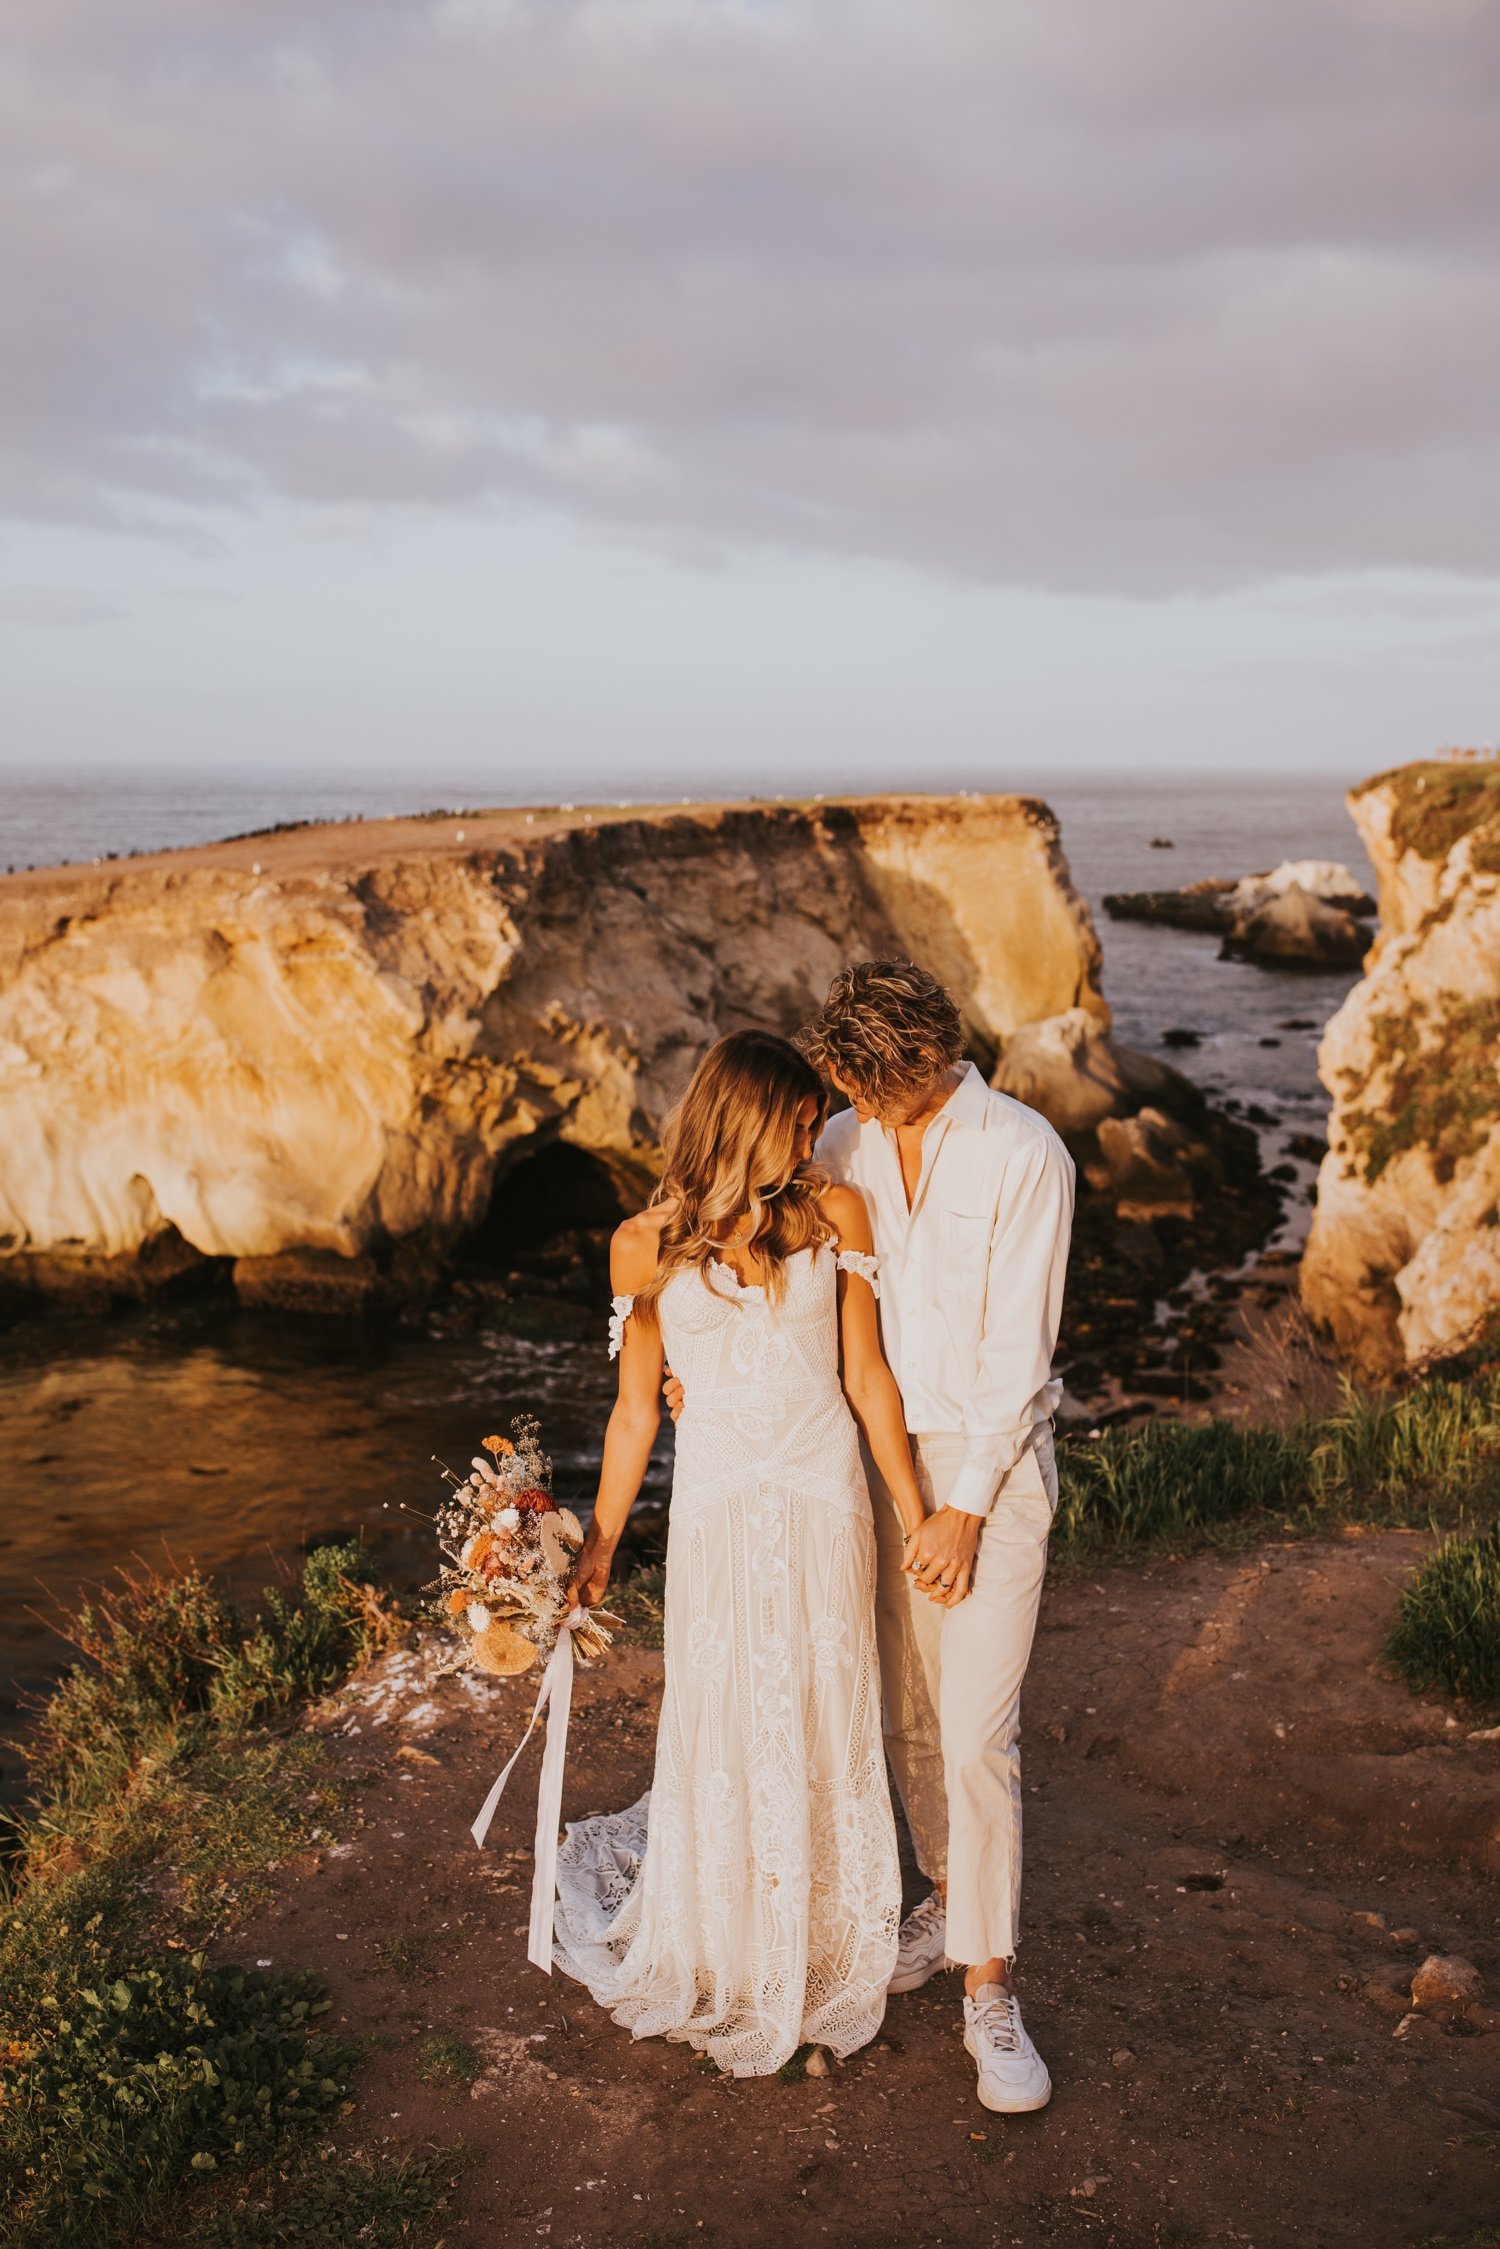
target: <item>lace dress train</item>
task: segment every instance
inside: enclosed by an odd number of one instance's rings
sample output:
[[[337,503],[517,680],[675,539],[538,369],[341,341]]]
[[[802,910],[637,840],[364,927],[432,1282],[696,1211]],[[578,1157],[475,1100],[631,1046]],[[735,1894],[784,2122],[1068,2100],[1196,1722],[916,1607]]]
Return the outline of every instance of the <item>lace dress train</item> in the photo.
[[[559,1857],[556,1961],[635,2035],[685,2039],[737,2076],[773,2073],[806,2041],[845,2055],[873,2038],[882,2020],[899,1919],[899,1873],[882,1746],[873,1606],[876,1548],[855,1429],[837,1380],[836,1256],[820,1248],[791,1259],[784,1299],[774,1308],[723,1265],[671,1278],[659,1302],[669,1361],[684,1381],[667,1553],[665,1685],[652,1790],[630,1809],[570,1826]],[[872,1260],[843,1258],[873,1280]],[[630,1304],[616,1300],[617,1339]]]

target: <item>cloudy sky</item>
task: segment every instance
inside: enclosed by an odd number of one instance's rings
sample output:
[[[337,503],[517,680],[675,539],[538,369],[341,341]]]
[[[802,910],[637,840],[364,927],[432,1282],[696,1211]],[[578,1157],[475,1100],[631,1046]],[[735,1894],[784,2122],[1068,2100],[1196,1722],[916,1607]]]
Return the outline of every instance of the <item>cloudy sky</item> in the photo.
[[[514,777],[893,783],[1129,762],[1360,770],[1500,732],[1500,5],[1490,0],[463,0],[9,0],[0,32],[0,758],[483,767]]]

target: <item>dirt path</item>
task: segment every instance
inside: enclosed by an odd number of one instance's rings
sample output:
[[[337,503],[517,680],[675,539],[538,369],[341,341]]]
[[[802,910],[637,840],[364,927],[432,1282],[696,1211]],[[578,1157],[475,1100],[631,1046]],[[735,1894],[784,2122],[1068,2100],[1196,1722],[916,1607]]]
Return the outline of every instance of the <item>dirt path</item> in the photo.
[[[1464,1952],[1500,1988],[1493,1871],[1500,1868],[1500,1745],[1477,1742],[1379,1675],[1379,1638],[1416,1541],[1394,1535],[1118,1568],[1050,1587],[1027,1697],[1028,1870],[1022,1992],[1057,2091],[1042,2115],[1002,2121],[979,2110],[959,2038],[958,1978],[892,2001],[881,2043],[818,2080],[733,2083],[706,2069],[682,2046],[631,2042],[572,1983],[546,1981],[524,1963],[534,1772],[504,1800],[489,1850],[476,1853],[465,1828],[530,1708],[523,1685],[433,1680],[430,1655],[399,1652],[324,1721],[364,1794],[365,1824],[355,1839],[289,1871],[281,1898],[228,1948],[236,1957],[315,1966],[329,1977],[340,2021],[379,2040],[346,2131],[352,2144],[467,2145],[448,2242],[661,2245],[856,2242],[866,2245],[1093,2243],[1401,2248],[1438,2234],[1459,2241],[1500,2217],[1500,2035],[1451,2035],[1420,2021],[1398,2036],[1400,1987],[1426,1952]],[[582,1682],[570,1751],[568,1816],[629,1802],[649,1781],[661,1659],[633,1650]],[[486,2066],[465,2094],[429,2088],[417,2070],[424,2041],[447,2034],[469,2042]]]

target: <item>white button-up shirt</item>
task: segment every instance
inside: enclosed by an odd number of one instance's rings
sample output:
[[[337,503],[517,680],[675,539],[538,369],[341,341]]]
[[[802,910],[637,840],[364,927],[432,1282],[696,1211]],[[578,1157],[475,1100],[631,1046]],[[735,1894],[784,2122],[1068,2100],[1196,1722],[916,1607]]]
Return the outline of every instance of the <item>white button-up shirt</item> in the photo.
[[[961,1433],[968,1442],[947,1505],[987,1516],[1009,1473],[1061,1399],[1062,1385],[1050,1375],[1060,1319],[1074,1200],[1074,1166],[1060,1138],[1039,1114],[987,1085],[971,1064],[950,1099],[924,1129],[918,1182],[908,1209],[895,1132],[845,1111],[829,1120],[816,1154],[836,1182],[860,1188],[869,1209],[880,1272],[880,1318],[884,1348],[902,1395],[907,1429],[915,1434]]]

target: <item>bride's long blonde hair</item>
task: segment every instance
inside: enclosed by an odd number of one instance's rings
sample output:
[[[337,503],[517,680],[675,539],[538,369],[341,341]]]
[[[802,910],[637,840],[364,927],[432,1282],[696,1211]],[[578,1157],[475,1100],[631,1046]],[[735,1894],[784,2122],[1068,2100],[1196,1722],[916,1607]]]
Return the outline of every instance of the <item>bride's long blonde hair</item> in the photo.
[[[654,1316],[655,1301],[673,1272],[696,1266],[709,1287],[708,1267],[725,1252],[727,1229],[748,1215],[751,1231],[735,1245],[750,1250],[764,1269],[766,1294],[773,1302],[785,1288],[785,1261],[798,1251],[833,1238],[818,1206],[829,1181],[826,1171],[797,1157],[797,1113],[810,1097],[818,1104],[814,1130],[821,1126],[827,1107],[826,1089],[797,1048],[774,1034],[751,1030],[724,1036],[705,1054],[662,1129],[664,1169],[651,1206],[667,1206],[656,1274],[635,1299],[636,1312]]]

